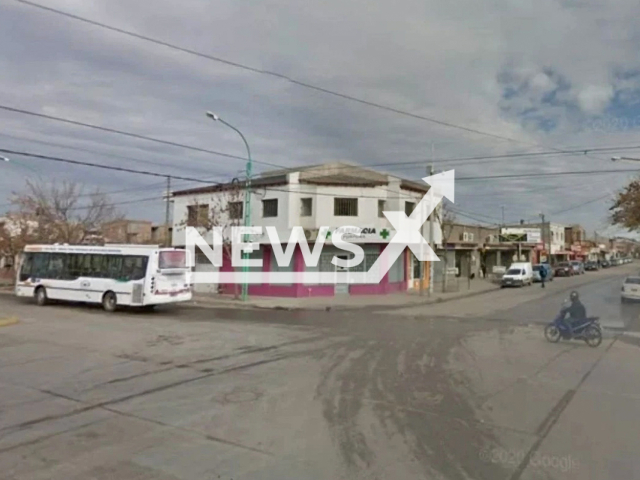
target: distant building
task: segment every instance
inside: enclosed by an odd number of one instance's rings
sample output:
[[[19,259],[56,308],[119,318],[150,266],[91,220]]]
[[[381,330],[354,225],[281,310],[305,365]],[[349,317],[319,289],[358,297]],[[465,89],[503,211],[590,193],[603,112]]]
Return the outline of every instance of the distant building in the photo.
[[[614,257],[637,256],[640,251],[640,242],[634,239],[623,237],[615,237],[609,240],[609,246],[612,256]]]
[[[153,243],[152,238],[152,229],[153,225],[151,221],[123,219],[103,224],[102,229],[102,234],[105,243],[134,244],[148,244]]]
[[[489,275],[494,271],[494,267],[507,267],[514,261],[526,261],[537,262],[537,255],[538,243],[525,237],[523,242],[510,241],[509,235],[502,235],[501,228],[457,223],[442,228],[444,237],[442,250],[438,251],[443,269],[445,257],[449,274],[465,278],[469,277],[479,278],[484,274]],[[517,231],[518,227],[504,229],[504,232]],[[437,277],[441,277],[437,268],[436,269]]]
[[[577,224],[565,228],[565,245],[567,250],[570,250],[572,245],[577,244],[581,244],[586,241],[586,232],[584,228]]]
[[[167,229],[165,225],[153,225],[151,229],[151,243],[158,245],[164,246],[166,243],[166,241],[171,239],[172,229],[173,228],[169,227],[167,235]]]

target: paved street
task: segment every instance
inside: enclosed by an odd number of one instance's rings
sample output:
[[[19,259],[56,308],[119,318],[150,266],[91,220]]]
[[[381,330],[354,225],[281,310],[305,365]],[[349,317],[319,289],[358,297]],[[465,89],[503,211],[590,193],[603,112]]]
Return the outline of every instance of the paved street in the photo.
[[[183,479],[456,479],[627,479],[640,477],[640,451],[634,419],[640,412],[639,330],[640,305],[620,305],[619,292],[622,278],[640,267],[631,265],[557,281],[544,290],[537,286],[516,290],[502,290],[463,300],[391,311],[373,308],[341,312],[318,312],[171,307],[152,313],[119,312],[111,316],[93,307],[56,305],[41,308],[8,295],[0,295],[0,371],[0,479]],[[551,319],[572,287],[579,289],[589,314],[598,315],[610,333],[599,348],[593,349],[580,342],[546,343],[540,325]]]

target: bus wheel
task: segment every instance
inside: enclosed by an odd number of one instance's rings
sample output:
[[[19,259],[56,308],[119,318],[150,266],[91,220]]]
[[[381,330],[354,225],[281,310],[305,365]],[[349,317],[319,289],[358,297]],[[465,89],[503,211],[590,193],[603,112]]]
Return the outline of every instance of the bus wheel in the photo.
[[[46,305],[48,300],[46,292],[46,289],[41,286],[36,288],[35,293],[35,297],[37,305],[42,306]]]
[[[117,298],[115,293],[110,291],[104,294],[102,301],[102,305],[104,310],[108,312],[112,312],[115,311],[117,304]]]

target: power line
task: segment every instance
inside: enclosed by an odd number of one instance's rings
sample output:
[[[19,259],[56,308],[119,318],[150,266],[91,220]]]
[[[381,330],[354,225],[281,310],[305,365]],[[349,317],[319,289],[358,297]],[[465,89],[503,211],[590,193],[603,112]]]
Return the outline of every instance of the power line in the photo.
[[[528,142],[497,134],[492,133],[413,113],[394,107],[366,100],[305,82],[281,73],[251,66],[194,50],[120,28],[63,11],[26,0],[15,0],[16,2],[43,10],[114,32],[155,44],[184,53],[255,73],[281,79],[301,87],[327,94],[338,98],[398,114],[404,116],[471,133],[494,138],[522,144],[535,145],[534,143]]]
[[[454,163],[490,163],[488,162],[474,162],[477,160],[497,160],[521,158],[526,159],[533,157],[543,156],[560,155],[574,156],[581,155],[588,156],[589,153],[602,153],[640,149],[640,146],[627,146],[625,147],[606,147],[557,150],[538,152],[489,155],[462,157],[443,158],[432,160],[424,160],[400,162],[395,162],[392,164],[382,164],[372,165],[372,167],[389,165],[390,166],[407,166],[407,168],[415,166],[420,167],[426,162],[433,163],[443,163],[447,164]]]
[[[496,223],[492,223],[487,221],[468,214],[458,209],[451,208],[451,211],[457,215],[461,216],[461,217],[476,221],[481,223],[487,226],[497,226],[500,224]]]
[[[167,174],[143,170],[138,170],[67,159],[5,149],[0,149],[0,152],[15,155],[25,156],[44,160],[60,162],[90,167],[165,178],[169,177],[189,182],[195,182],[211,184],[210,180],[169,175]],[[626,169],[622,170],[600,170],[582,171],[556,172],[525,174],[487,176],[473,177],[464,177],[459,180],[495,179],[500,178],[520,178],[563,175],[600,174],[604,173],[637,172],[640,170],[636,169]],[[466,212],[456,207],[454,211],[464,217],[485,223],[490,223],[485,220],[479,219],[472,215],[482,216],[493,219],[494,217],[473,212]],[[161,199],[155,196],[148,198],[113,203],[112,205],[122,205]],[[591,201],[570,207],[568,209],[551,213],[555,215],[586,205],[593,203],[605,197],[599,197]],[[301,191],[297,193],[308,194],[315,194],[321,196],[337,197],[339,194],[329,194],[317,192],[303,192]],[[270,188],[270,190],[286,192],[290,192],[290,190],[284,189]],[[359,198],[372,198],[381,199],[378,196],[362,196]],[[406,196],[397,198],[409,198]]]
[[[547,172],[539,173],[517,174],[490,175],[488,176],[462,177],[455,180],[457,181],[484,180],[504,179],[515,178],[529,178],[540,177],[555,176],[578,175],[605,174],[615,173],[636,172],[640,172],[640,169],[601,169],[597,170],[571,171]]]
[[[596,202],[604,199],[610,196],[609,192],[606,194],[593,199],[586,202],[579,203],[564,209],[552,212],[551,211],[551,215],[557,215],[571,211],[582,207],[588,205],[592,204]]]
[[[129,161],[148,164],[156,166],[170,166],[165,164],[160,163],[149,160],[145,160],[116,154],[102,152],[90,149],[62,144],[58,143],[18,136],[0,132],[0,136],[22,141],[23,141],[61,148],[102,156],[126,160]]]
[[[0,151],[7,154],[23,156],[45,160],[71,164],[91,167],[115,171],[145,175],[165,178],[170,177],[180,180],[185,180],[210,184],[216,182],[211,182],[206,180],[186,177],[164,173],[160,173],[147,170],[139,170],[122,167],[111,166],[82,161],[44,155],[29,153],[6,149],[0,149]]]
[[[219,182],[212,182],[208,180],[199,178],[187,177],[165,173],[161,173],[148,170],[139,170],[122,167],[111,166],[51,156],[18,151],[0,148],[0,152],[12,155],[24,156],[43,160],[59,162],[90,167],[129,173],[145,175],[164,178],[169,177],[179,180],[217,185],[223,185]],[[581,175],[606,174],[635,172],[639,172],[640,169],[600,169],[598,170],[567,171],[535,173],[494,175],[469,177],[461,177],[455,180],[457,181],[488,180],[500,179],[521,178],[532,178],[552,176]],[[271,190],[288,192],[290,190],[285,190],[274,188],[270,188]],[[330,196],[336,196],[336,194],[323,194]],[[316,193],[314,192],[299,192],[302,193]],[[378,197],[369,197],[372,198],[380,198]]]
[[[171,141],[156,138],[134,133],[82,122],[65,118],[44,114],[16,108],[4,105],[0,105],[0,109],[11,112],[23,114],[74,125],[93,129],[115,134],[126,136],[132,138],[144,140],[171,146],[215,155],[233,159],[247,161],[248,159],[244,157],[192,146]],[[252,162],[278,168],[287,168],[280,165],[262,161],[254,160]]]

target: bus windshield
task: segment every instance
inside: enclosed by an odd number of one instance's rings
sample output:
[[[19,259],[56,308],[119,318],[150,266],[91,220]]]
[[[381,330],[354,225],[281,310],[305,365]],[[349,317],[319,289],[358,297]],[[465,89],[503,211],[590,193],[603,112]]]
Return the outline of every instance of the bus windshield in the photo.
[[[159,255],[159,269],[167,269],[186,268],[186,252],[183,250],[168,250],[166,251],[161,251]]]

